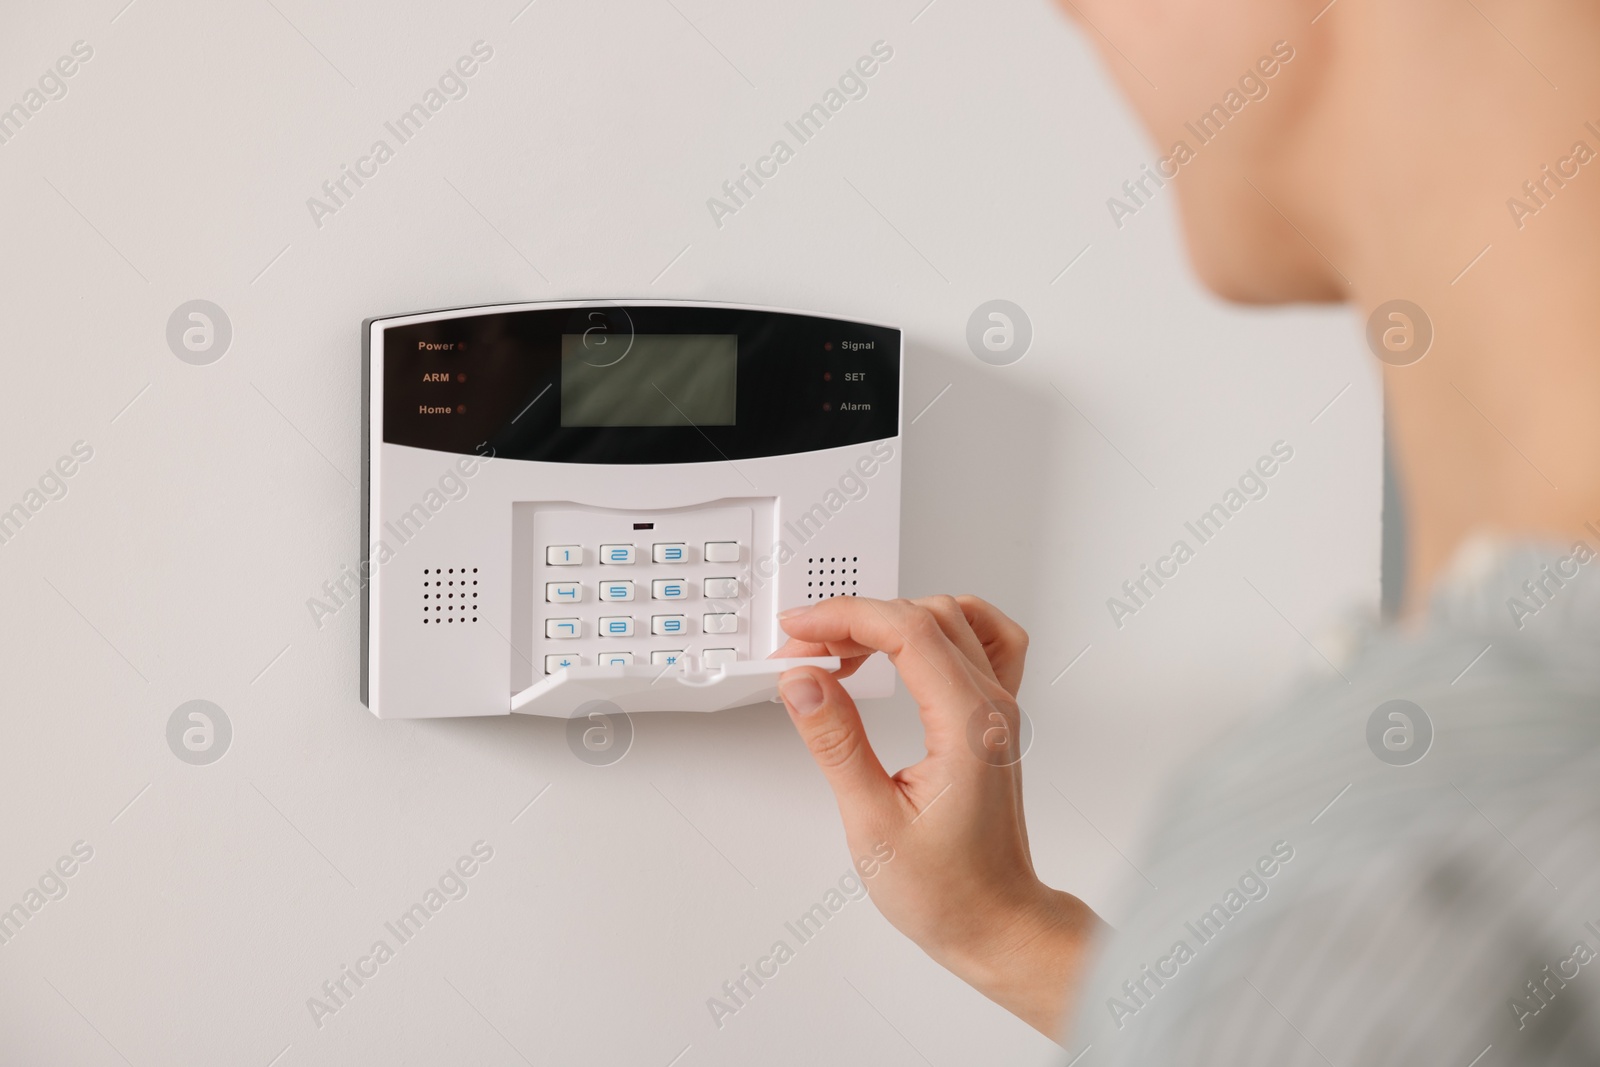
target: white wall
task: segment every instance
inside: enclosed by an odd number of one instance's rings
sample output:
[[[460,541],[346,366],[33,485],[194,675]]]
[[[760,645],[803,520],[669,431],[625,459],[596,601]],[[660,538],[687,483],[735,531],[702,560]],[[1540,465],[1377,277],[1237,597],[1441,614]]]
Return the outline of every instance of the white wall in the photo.
[[[929,962],[863,903],[852,904],[719,1031],[705,1002],[825,892],[849,864],[831,799],[779,708],[641,719],[632,752],[607,769],[576,761],[558,723],[523,720],[377,723],[357,702],[357,610],[314,625],[305,602],[357,554],[361,318],[445,305],[544,298],[670,296],[789,306],[903,324],[908,336],[908,415],[944,393],[907,433],[903,591],[973,591],[997,601],[1031,629],[1029,815],[1040,872],[1117,918],[1117,889],[1169,771],[1318,656],[1306,646],[1345,605],[1376,600],[1379,424],[1376,384],[1342,313],[1233,311],[1199,292],[1180,256],[1170,189],[1118,231],[1104,201],[1153,154],[1078,36],[1047,3],[737,4],[716,0],[484,0],[432,5],[97,0],[8,7],[0,21],[0,105],[9,105],[79,39],[94,55],[1,151],[4,418],[0,420],[0,508],[16,503],[77,440],[94,454],[0,551],[1,906],[10,905],[79,840],[94,854],[0,952],[0,1061],[67,1064],[636,1063],[645,1065],[1048,1062],[1052,1046]],[[1279,438],[1296,451],[1271,488],[1119,631],[1104,603]],[[869,88],[719,230],[704,202],[879,39],[895,50]],[[469,888],[318,1029],[306,1001],[479,839],[495,849]],[[315,226],[305,201],[480,38],[494,57],[338,214]],[[969,312],[996,296],[1024,306],[1037,334],[1028,356],[1009,368],[979,364],[963,341]],[[231,349],[208,367],[179,362],[163,336],[172,309],[195,297],[216,301],[233,323]],[[196,697],[224,708],[235,734],[221,762],[190,767],[167,748],[168,716]],[[904,695],[868,713],[887,764],[916,760],[920,738]]]

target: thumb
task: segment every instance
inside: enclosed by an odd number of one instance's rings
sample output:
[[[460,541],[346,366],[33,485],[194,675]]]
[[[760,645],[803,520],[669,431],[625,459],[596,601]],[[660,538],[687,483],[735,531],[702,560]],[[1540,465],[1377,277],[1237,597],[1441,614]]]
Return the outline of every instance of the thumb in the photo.
[[[818,667],[802,667],[782,674],[778,690],[800,735],[831,786],[843,814],[848,818],[862,809],[879,805],[895,788],[869,743],[856,705],[835,676]]]

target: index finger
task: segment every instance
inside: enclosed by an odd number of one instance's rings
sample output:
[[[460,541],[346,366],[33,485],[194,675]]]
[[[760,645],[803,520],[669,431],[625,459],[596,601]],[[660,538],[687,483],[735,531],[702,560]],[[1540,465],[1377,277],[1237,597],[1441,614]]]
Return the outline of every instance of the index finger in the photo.
[[[980,642],[998,680],[1014,697],[1020,687],[1029,638],[1025,629],[987,601],[972,595],[963,595],[955,598],[975,634]]]
[[[943,712],[935,718],[953,721],[960,728],[969,712],[986,698],[973,675],[964,654],[953,645],[930,610],[905,600],[883,601],[862,597],[836,597],[810,607],[779,614],[780,626],[795,639],[826,645],[832,655],[835,649],[855,651],[861,648],[883,651],[894,664],[910,692],[925,712]]]

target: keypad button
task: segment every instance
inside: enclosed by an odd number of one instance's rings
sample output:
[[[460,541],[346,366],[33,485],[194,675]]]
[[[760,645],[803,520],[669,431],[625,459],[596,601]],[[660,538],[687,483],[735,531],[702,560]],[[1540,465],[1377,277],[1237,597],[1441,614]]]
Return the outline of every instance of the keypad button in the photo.
[[[545,674],[553,674],[567,667],[581,665],[581,657],[575,654],[570,655],[545,655]]]
[[[740,545],[736,542],[709,542],[704,544],[704,557],[706,562],[717,563],[729,563],[738,562],[740,558]]]
[[[683,656],[683,650],[659,650],[651,652],[651,664],[657,666],[671,666],[677,664]]]
[[[583,558],[583,551],[581,546],[573,545],[547,546],[546,553],[547,565],[556,566],[572,566],[581,565]]]
[[[604,581],[599,584],[600,601],[630,601],[634,599],[634,586],[632,581]]]
[[[686,599],[689,595],[689,585],[687,581],[676,579],[657,579],[652,581],[652,598],[660,600],[671,600]]]
[[[636,548],[632,545],[609,544],[600,546],[600,560],[601,564],[630,565],[635,563],[637,558]]]
[[[738,599],[740,592],[740,584],[738,578],[708,578],[703,581],[703,595],[708,599],[721,599],[725,600]]]
[[[737,661],[737,653],[735,649],[727,648],[705,649],[701,655],[701,664],[706,668],[717,668],[732,664]]]
[[[680,634],[689,632],[686,617],[681,615],[658,615],[651,618],[651,632],[656,635],[667,635]]]
[[[631,637],[634,633],[634,621],[632,617],[601,617],[598,622],[599,632],[602,637]]]
[[[582,633],[581,621],[577,619],[547,619],[546,624],[546,637],[553,639],[572,639],[580,637]]]
[[[718,634],[735,633],[738,629],[738,616],[734,613],[703,614],[703,632],[710,634]]]
[[[582,588],[579,583],[546,583],[546,601],[552,603],[575,603],[580,601]]]
[[[653,545],[653,560],[657,563],[685,563],[689,560],[688,545],[681,543],[658,543]]]
[[[597,664],[603,666],[629,666],[633,664],[635,658],[631,652],[602,652],[597,657]]]

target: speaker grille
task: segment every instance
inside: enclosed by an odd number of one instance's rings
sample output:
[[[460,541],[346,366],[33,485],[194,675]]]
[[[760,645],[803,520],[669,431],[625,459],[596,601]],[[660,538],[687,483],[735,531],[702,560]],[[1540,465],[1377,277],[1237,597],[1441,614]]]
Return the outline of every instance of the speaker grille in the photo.
[[[856,596],[859,577],[859,556],[850,555],[807,558],[807,600],[827,599],[839,596]]]
[[[424,568],[421,608],[422,624],[429,625],[475,624],[478,620],[479,586],[479,568],[475,567]]]

